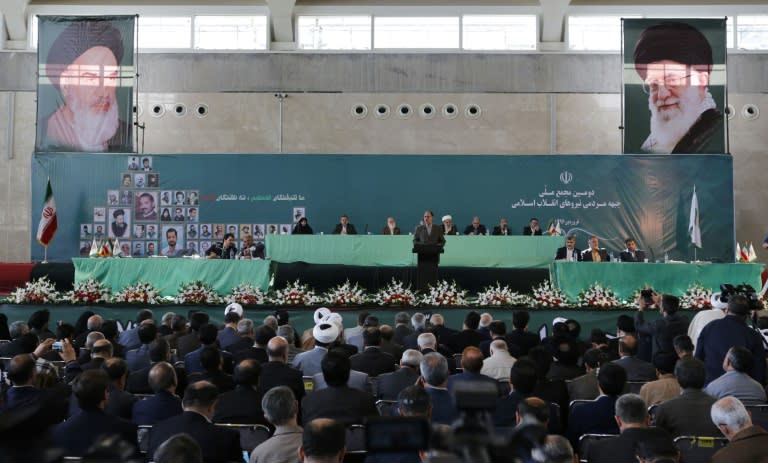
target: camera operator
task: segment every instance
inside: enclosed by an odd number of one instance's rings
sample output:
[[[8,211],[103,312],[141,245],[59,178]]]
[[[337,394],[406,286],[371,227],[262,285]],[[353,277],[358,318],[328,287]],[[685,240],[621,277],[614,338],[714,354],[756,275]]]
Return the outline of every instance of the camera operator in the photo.
[[[665,294],[663,295],[653,292],[648,299],[646,293],[647,289],[642,291],[638,301],[639,308],[635,315],[635,325],[638,334],[651,337],[652,349],[651,357],[655,356],[659,352],[674,352],[673,340],[676,335],[687,334],[689,322],[688,318],[677,313],[681,302],[677,297]],[[657,305],[663,318],[650,322],[644,322],[644,309]]]
[[[212,245],[206,252],[207,259],[235,259],[238,251],[234,244],[234,235],[231,233],[226,233],[223,238],[223,242]]]

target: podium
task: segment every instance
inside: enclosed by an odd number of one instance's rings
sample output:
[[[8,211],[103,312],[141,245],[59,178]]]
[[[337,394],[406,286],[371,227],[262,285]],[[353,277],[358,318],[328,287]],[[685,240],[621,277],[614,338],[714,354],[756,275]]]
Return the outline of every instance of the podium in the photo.
[[[444,252],[443,246],[438,244],[414,244],[412,252],[417,254],[418,258],[417,271],[417,289],[421,291],[426,291],[431,283],[433,285],[438,281],[438,266],[440,254]]]

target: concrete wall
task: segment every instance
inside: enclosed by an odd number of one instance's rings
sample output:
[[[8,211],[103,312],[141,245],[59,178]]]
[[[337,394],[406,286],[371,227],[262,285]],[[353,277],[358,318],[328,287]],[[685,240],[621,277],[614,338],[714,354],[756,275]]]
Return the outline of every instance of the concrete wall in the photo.
[[[139,107],[141,123],[145,123],[144,153],[282,152],[287,153],[449,153],[515,154],[620,153],[621,147],[620,59],[618,55],[540,54],[283,54],[147,54],[139,58]],[[34,83],[35,55],[27,53],[0,53],[0,168],[0,261],[28,261],[30,253],[30,210],[37,215],[39,206],[30,204],[30,168],[34,139]],[[740,110],[749,103],[768,112],[768,55],[738,55],[729,56],[729,100],[736,110],[730,125],[731,152],[735,158],[737,239],[759,244],[767,230],[760,210],[768,202],[768,190],[762,186],[762,158],[768,132],[764,115],[750,121]],[[8,114],[12,114],[13,146],[9,159],[7,150]],[[436,108],[432,118],[421,116],[418,109],[426,103]],[[391,111],[387,118],[375,117],[377,105],[387,105]],[[363,118],[353,117],[353,108],[364,104],[369,113]],[[411,105],[411,117],[400,117],[396,109],[403,104]],[[447,104],[458,108],[455,119],[441,114]],[[464,111],[472,105],[480,109],[479,117],[468,116]],[[187,114],[179,118],[174,112],[178,103],[186,106]],[[166,110],[162,117],[153,116],[152,107],[159,105]],[[205,117],[196,116],[196,108],[202,104],[209,110]],[[282,105],[274,93],[287,93]],[[758,251],[761,260],[768,261],[768,254]]]

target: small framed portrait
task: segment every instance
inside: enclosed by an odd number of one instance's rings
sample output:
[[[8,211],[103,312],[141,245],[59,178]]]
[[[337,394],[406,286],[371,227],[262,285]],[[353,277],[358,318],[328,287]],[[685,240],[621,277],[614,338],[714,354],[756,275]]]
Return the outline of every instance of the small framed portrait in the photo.
[[[198,222],[198,212],[199,212],[197,207],[188,207],[186,211],[187,216],[186,214],[187,221],[192,222]]]
[[[100,240],[104,238],[105,234],[105,225],[101,224],[94,224],[94,237],[98,240]]]
[[[155,224],[147,224],[146,227],[146,238],[151,240],[153,239],[157,239],[158,237],[158,226]]]
[[[187,241],[186,252],[187,255],[199,255],[199,250],[198,241]]]
[[[265,225],[263,224],[253,224],[252,229],[252,233],[255,241],[256,240],[262,240],[264,239],[265,231]]]
[[[173,192],[169,190],[164,190],[160,192],[160,205],[164,206],[171,205],[172,203],[172,196]]]
[[[185,205],[186,197],[186,193],[183,191],[175,191],[173,197],[173,205],[181,206]]]
[[[89,223],[82,223],[80,226],[80,238],[83,239],[89,239],[93,237],[93,224]]]
[[[134,217],[134,221],[158,221],[158,192],[154,191],[135,192],[134,205],[135,216]]]
[[[131,213],[131,208],[117,208],[109,208],[108,211],[109,223],[108,236],[111,238],[117,238],[126,239],[130,237]]]
[[[171,207],[161,207],[160,221],[165,222],[169,222],[173,221],[173,218],[171,214]]]
[[[291,224],[281,224],[279,233],[282,235],[289,235],[291,234],[293,225]]]
[[[130,241],[120,241],[120,249],[122,253],[122,255],[127,257],[132,255],[132,242]]]
[[[247,235],[252,235],[252,231],[251,226],[250,224],[240,224],[239,228],[240,232],[240,235],[239,235],[241,239],[245,237]]]
[[[199,237],[198,225],[194,224],[188,224],[186,227],[186,235],[187,239],[198,239]]]
[[[270,234],[274,235],[279,233],[279,224],[267,224],[266,227],[266,233],[264,234]]]
[[[121,190],[120,193],[119,201],[119,205],[124,206],[131,206],[133,203],[133,191],[131,190]]]
[[[141,170],[146,171],[152,171],[153,169],[153,158],[150,156],[143,156],[141,160]]]
[[[144,252],[145,257],[149,257],[158,255],[157,250],[158,245],[156,241],[147,241],[145,244],[145,254]]]
[[[146,225],[144,224],[134,224],[133,227],[133,238],[140,239],[145,239],[146,237]]]
[[[161,250],[160,254],[169,257],[175,257],[184,251],[185,248],[184,243],[183,228],[178,225],[162,225]]]
[[[293,223],[297,223],[301,218],[306,216],[306,211],[304,207],[297,207],[293,208]]]
[[[184,222],[185,220],[185,208],[181,207],[174,207],[173,210],[173,221],[176,222]]]
[[[207,251],[211,248],[211,241],[200,241],[199,244],[199,251],[200,255],[207,255]]]
[[[213,236],[212,231],[211,225],[209,224],[200,224],[199,226],[200,230],[199,236],[203,239],[209,239]]]
[[[147,175],[146,173],[147,179],[147,188],[159,188],[160,178],[159,173],[148,173]]]
[[[218,241],[223,239],[225,232],[225,225],[223,224],[214,224],[212,225],[213,229],[213,236],[214,240]]]
[[[133,185],[133,181],[132,174],[130,173],[122,173],[121,176],[121,188],[131,188]]]
[[[116,190],[108,190],[107,193],[107,205],[111,206],[115,206],[119,205],[120,191]]]
[[[79,256],[84,257],[88,257],[90,253],[92,242],[86,241],[80,241],[79,254]]]
[[[145,243],[141,241],[134,241],[133,244],[133,250],[131,255],[134,257],[144,257],[145,249]]]
[[[140,170],[140,166],[139,159],[137,156],[132,156],[128,158],[127,163],[127,169],[133,171],[135,171]]]
[[[230,233],[234,235],[235,240],[237,240],[239,236],[238,229],[238,225],[236,224],[228,224],[227,226],[226,233]]]
[[[134,173],[133,176],[133,186],[136,188],[146,188],[147,186],[147,174],[145,173]]]
[[[186,192],[186,203],[189,205],[195,205],[193,206],[199,205],[199,191],[195,190],[191,190]]]
[[[99,223],[97,222],[103,223],[105,222],[106,214],[106,208],[102,207],[94,207],[93,212],[93,221]]]

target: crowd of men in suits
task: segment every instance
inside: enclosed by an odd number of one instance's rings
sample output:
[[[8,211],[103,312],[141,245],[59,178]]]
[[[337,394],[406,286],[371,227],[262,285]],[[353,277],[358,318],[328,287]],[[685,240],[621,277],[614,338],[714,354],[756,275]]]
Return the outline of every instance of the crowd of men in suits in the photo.
[[[584,458],[591,462],[656,461],[680,458],[672,439],[677,436],[724,436],[731,442],[717,453],[712,461],[760,462],[768,443],[768,431],[753,423],[745,406],[766,404],[766,356],[761,335],[748,325],[749,305],[740,295],[696,315],[692,324],[678,312],[679,302],[674,296],[659,296],[633,316],[619,315],[615,335],[596,330],[583,340],[578,320],[556,318],[551,334],[543,339],[528,330],[529,312],[514,311],[511,327],[487,313],[467,312],[460,330],[449,328],[440,314],[396,313],[393,326],[382,324],[377,316],[361,311],[354,326],[345,328],[342,315],[323,308],[314,311],[314,326],[297,334],[286,311],[279,311],[256,326],[237,303],[226,306],[223,326],[215,326],[206,313],[167,314],[156,324],[152,311],[140,310],[133,327],[118,334],[115,322],[89,312],[74,326],[63,323],[50,332],[48,311],[36,311],[27,322],[17,321],[9,325],[10,342],[0,345],[0,356],[10,358],[3,373],[7,376],[0,418],[0,440],[8,461],[20,456],[28,461],[46,461],[52,448],[69,457],[118,448],[123,459],[132,457],[161,462],[187,455],[186,461],[222,462],[243,460],[239,434],[215,423],[261,424],[269,428],[272,436],[250,452],[250,462],[297,461],[341,461],[344,456],[344,428],[380,414],[376,400],[391,401],[395,414],[424,417],[434,426],[450,426],[463,417],[452,398],[454,391],[466,388],[496,392],[496,407],[486,412],[497,433],[509,432],[515,426],[537,424],[549,433],[535,460],[561,463],[579,453],[580,437],[586,434],[615,434],[590,446]],[[369,455],[369,461],[419,462],[427,455],[415,451],[394,455]],[[137,428],[150,425],[145,456],[138,452]],[[662,318],[646,323],[642,313],[657,304]]]

